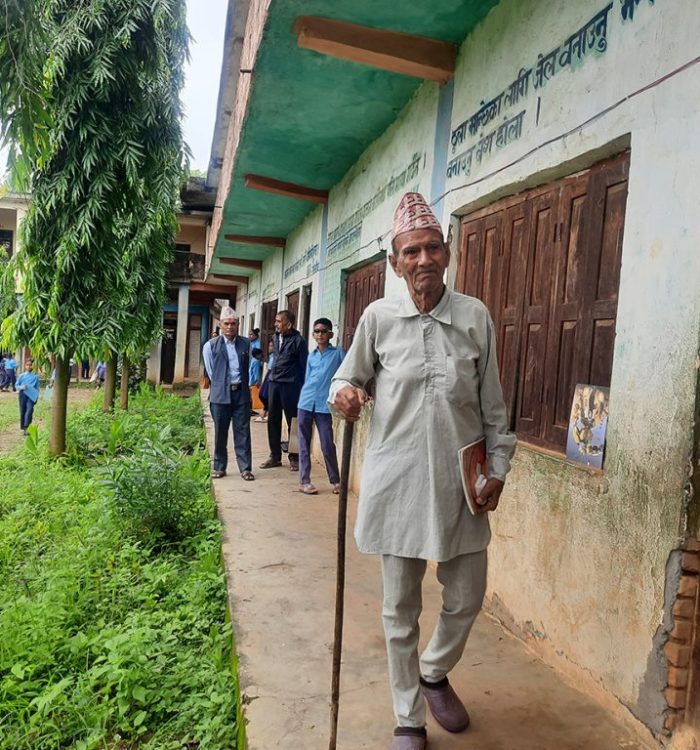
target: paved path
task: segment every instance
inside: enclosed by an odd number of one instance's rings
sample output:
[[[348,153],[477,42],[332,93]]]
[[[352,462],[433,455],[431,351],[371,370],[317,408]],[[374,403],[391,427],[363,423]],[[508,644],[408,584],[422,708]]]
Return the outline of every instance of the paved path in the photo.
[[[322,492],[311,498],[298,493],[298,476],[285,468],[262,470],[256,468],[267,455],[265,425],[252,424],[256,482],[245,482],[235,473],[215,482],[215,493],[225,528],[224,551],[240,666],[240,684],[245,697],[249,750],[325,750],[328,746],[328,726],[335,575],[336,502],[320,466],[314,466],[313,479]],[[568,684],[517,640],[486,615],[480,615],[461,663],[450,677],[471,711],[472,727],[462,735],[449,735],[429,719],[429,750],[612,750],[656,747]],[[358,554],[349,537],[345,628],[338,750],[388,749],[393,721],[387,682],[383,634],[380,621],[381,593],[378,559]],[[422,642],[431,631],[439,606],[439,588],[430,569],[426,578]],[[205,408],[209,444],[213,445],[213,428]],[[351,517],[356,503],[351,498]]]

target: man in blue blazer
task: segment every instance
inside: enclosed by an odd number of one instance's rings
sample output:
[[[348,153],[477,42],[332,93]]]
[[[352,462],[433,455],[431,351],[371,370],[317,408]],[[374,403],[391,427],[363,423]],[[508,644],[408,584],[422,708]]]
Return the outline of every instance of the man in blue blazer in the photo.
[[[247,481],[255,480],[252,470],[251,437],[249,421],[251,406],[249,382],[250,343],[247,338],[238,335],[239,323],[237,312],[226,305],[221,312],[220,319],[222,335],[205,343],[203,353],[205,368],[211,384],[209,397],[211,413],[215,429],[215,446],[212,478],[220,478],[226,475],[228,456],[227,446],[229,425],[233,423],[233,439],[237,463],[242,478]]]

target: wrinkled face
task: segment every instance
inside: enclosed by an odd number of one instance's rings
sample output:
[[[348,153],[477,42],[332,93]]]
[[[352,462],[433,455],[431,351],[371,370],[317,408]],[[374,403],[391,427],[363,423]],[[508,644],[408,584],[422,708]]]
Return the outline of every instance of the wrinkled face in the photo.
[[[282,314],[277,314],[275,318],[275,331],[279,334],[283,334],[290,330],[292,326],[288,319],[286,315]]]
[[[389,261],[396,275],[405,280],[411,296],[431,294],[437,295],[441,293],[443,286],[443,275],[449,264],[450,256],[449,248],[442,238],[441,233],[434,229],[420,229],[400,234],[394,239],[394,253],[389,255]]]
[[[224,336],[229,339],[233,339],[238,333],[239,322],[238,319],[232,318],[221,319],[221,330]]]

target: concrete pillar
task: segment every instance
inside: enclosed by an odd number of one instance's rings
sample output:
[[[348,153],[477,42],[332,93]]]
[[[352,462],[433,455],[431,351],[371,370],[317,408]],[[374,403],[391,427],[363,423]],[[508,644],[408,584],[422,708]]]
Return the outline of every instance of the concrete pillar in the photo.
[[[147,362],[147,372],[146,376],[149,383],[155,386],[160,384],[161,378],[161,353],[162,341],[159,341],[152,346]]]
[[[189,292],[189,284],[180,284],[178,295],[178,311],[176,335],[176,347],[174,377],[173,383],[183,383],[185,378],[186,356],[188,330]]]

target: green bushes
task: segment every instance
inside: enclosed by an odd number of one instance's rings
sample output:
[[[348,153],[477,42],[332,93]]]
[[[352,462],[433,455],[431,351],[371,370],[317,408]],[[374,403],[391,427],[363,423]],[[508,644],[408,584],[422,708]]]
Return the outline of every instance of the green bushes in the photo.
[[[156,444],[149,440],[143,440],[139,452],[110,463],[107,485],[111,491],[111,508],[130,534],[153,541],[179,542],[195,534],[203,525],[207,515],[211,515],[211,503],[204,494],[209,478],[209,463],[206,454],[198,449],[193,456],[186,457],[168,445]]]
[[[184,452],[191,452],[203,445],[203,437],[201,409],[196,398],[184,399],[176,398],[159,388],[154,390],[143,384],[137,393],[131,398],[128,412],[106,413],[102,411],[102,400],[98,395],[89,407],[82,410],[71,419],[67,427],[67,454],[72,461],[79,463],[90,463],[107,456],[116,456],[140,451],[144,444],[168,444]]]
[[[237,687],[232,672],[231,634],[220,554],[220,534],[208,489],[208,468],[203,452],[195,447],[202,438],[197,398],[185,401],[167,395],[142,392],[138,397],[141,425],[169,437],[156,444],[143,437],[113,432],[92,407],[72,417],[71,429],[88,427],[93,454],[88,458],[75,451],[71,460],[59,462],[44,459],[44,445],[0,459],[0,691],[0,750],[37,750],[63,748],[112,750],[190,748],[217,750],[236,748]],[[195,424],[196,437],[185,435],[184,424]],[[96,415],[99,427],[85,419]]]

